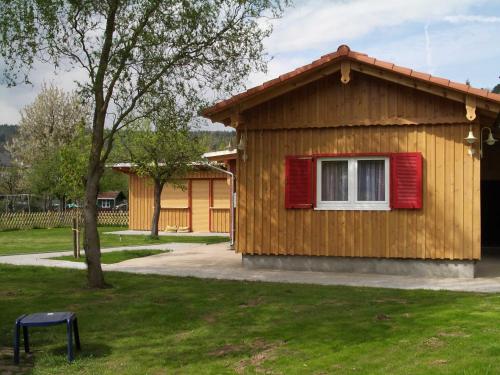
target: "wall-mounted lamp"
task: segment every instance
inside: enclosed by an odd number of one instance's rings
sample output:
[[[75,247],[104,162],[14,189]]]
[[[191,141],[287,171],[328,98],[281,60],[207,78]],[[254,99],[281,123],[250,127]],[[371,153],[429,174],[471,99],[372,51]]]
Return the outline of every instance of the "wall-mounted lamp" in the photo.
[[[237,147],[238,150],[243,152],[242,156],[242,160],[245,161],[249,158],[248,157],[246,151],[246,135],[244,134],[242,134],[240,138],[240,140]]]
[[[237,147],[238,150],[245,151],[246,149],[246,142],[245,137],[243,134],[240,138],[240,140]]]
[[[477,139],[473,134],[472,125],[470,125],[468,136],[465,138],[464,139],[469,145],[468,155],[473,156],[475,153],[475,149],[473,148],[473,144],[476,143]]]
[[[493,135],[491,128],[487,127],[485,127],[481,129],[481,135],[480,133],[481,138],[480,147],[480,156],[482,159],[483,155],[483,143],[485,143],[490,146],[493,146],[497,141],[498,140],[494,138]],[[484,130],[488,130],[488,137],[484,142],[483,138],[484,140],[483,133],[484,135]]]
[[[467,137],[464,139],[468,144],[473,145],[477,140],[473,133],[472,126],[470,126],[469,132]]]

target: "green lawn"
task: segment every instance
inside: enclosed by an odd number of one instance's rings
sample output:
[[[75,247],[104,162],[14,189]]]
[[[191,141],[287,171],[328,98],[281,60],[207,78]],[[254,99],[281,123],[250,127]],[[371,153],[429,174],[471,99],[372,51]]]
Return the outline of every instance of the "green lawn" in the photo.
[[[0,255],[6,255],[26,253],[49,252],[57,251],[72,250],[72,233],[71,228],[54,228],[52,229],[37,229],[0,232]],[[156,240],[144,235],[127,235],[105,234],[102,232],[110,232],[125,229],[122,227],[99,227],[102,248],[132,245],[145,245],[178,242],[207,243],[207,244],[228,241],[228,237],[220,236],[214,236],[198,237],[186,235],[187,236],[162,236]]]
[[[158,254],[168,252],[168,250],[162,250],[145,249],[141,250],[128,250],[120,251],[106,252],[101,254],[101,262],[104,264],[109,264],[118,263],[127,260],[136,258],[145,257]],[[71,256],[63,256],[51,258],[57,260],[62,260],[78,262],[85,262],[85,255],[79,258],[75,258],[72,254]]]
[[[19,314],[37,311],[75,311],[79,318],[83,350],[72,365],[66,363],[64,326],[32,330],[32,341],[34,368],[29,370],[36,374],[313,374],[500,374],[500,295],[425,291],[406,291],[381,289],[222,281],[112,273],[107,273],[107,279],[115,288],[95,291],[84,288],[85,272],[73,270],[29,267],[0,266],[0,342],[2,357],[0,366],[7,366],[11,361],[12,324]]]

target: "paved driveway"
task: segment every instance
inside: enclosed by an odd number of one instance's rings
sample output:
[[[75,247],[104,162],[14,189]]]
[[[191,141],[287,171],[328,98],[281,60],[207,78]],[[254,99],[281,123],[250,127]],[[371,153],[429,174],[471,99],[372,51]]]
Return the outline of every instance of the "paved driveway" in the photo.
[[[251,270],[243,268],[241,264],[241,256],[228,249],[228,243],[210,245],[188,244],[173,244],[138,246],[122,248],[104,249],[103,252],[146,248],[171,249],[173,252],[128,260],[117,264],[103,265],[104,270],[126,272],[142,274],[152,274],[176,276],[189,276],[203,278],[272,282],[301,283],[327,285],[338,285],[412,289],[421,289],[488,292],[500,292],[500,278],[497,273],[492,272],[493,267],[500,269],[500,261],[496,265],[491,263],[487,266],[489,276],[472,279],[464,279],[420,278],[404,276],[319,272],[271,270]],[[86,264],[74,262],[46,259],[52,257],[71,254],[71,252],[32,254],[0,257],[0,263],[23,265],[35,265],[84,269]]]

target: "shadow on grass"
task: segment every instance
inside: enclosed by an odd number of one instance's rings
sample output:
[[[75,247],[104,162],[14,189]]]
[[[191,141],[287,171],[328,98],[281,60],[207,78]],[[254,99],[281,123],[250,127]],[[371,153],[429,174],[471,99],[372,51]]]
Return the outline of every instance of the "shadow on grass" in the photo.
[[[76,350],[76,347],[74,345],[74,355],[75,359],[98,358],[102,358],[107,356],[111,354],[111,348],[109,345],[99,342],[85,342],[81,341],[81,350]],[[60,345],[51,349],[49,352],[52,355],[63,356],[67,355],[67,345]]]
[[[290,374],[307,364],[309,373],[344,373],[354,367],[362,373],[384,374],[389,373],[463,373],[465,367],[473,369],[477,373],[498,373],[498,315],[500,300],[498,295],[449,292],[393,290],[385,289],[206,280],[108,272],[106,278],[115,288],[100,290],[86,290],[74,286],[83,283],[86,274],[81,271],[27,267],[1,266],[0,283],[6,292],[4,298],[6,309],[0,309],[0,320],[8,321],[28,310],[72,310],[78,314],[82,339],[82,351],[75,357],[89,373],[103,373],[103,365],[127,373],[154,373],[163,370],[184,373],[249,373],[270,371]],[[58,334],[39,341],[48,351],[64,360],[66,353],[65,340]],[[43,374],[76,373],[81,368],[73,367],[57,372],[49,360],[34,366]],[[0,337],[10,342],[12,332],[0,328]],[[101,361],[87,360],[94,358],[105,358]],[[35,278],[44,283],[32,283]]]
[[[23,352],[20,353],[20,362],[18,366],[13,363],[13,347],[0,347],[0,374],[5,375],[12,375],[10,374],[22,375],[31,373],[34,365],[33,357],[31,354],[27,354],[27,355]]]

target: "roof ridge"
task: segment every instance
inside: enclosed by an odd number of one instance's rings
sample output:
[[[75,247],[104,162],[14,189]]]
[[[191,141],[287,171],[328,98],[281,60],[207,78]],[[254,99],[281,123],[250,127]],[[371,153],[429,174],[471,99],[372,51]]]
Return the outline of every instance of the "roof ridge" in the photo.
[[[229,106],[233,103],[245,98],[256,94],[260,92],[299,75],[317,68],[334,60],[342,58],[348,58],[363,63],[371,65],[416,79],[433,83],[439,86],[470,94],[500,103],[500,94],[496,94],[486,89],[473,87],[467,84],[452,81],[448,79],[432,75],[428,73],[418,71],[389,62],[371,57],[364,53],[351,50],[349,46],[345,44],[341,44],[336,51],[324,55],[308,64],[302,66],[283,74],[276,78],[266,81],[261,84],[235,95],[228,99],[221,101],[203,111],[206,116],[218,112],[224,108]]]

